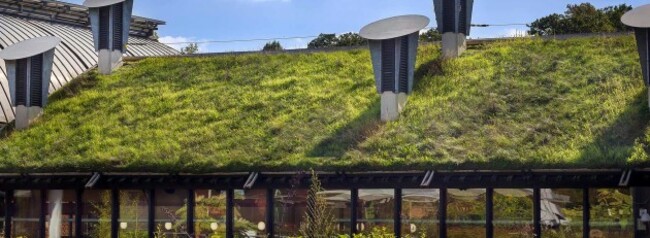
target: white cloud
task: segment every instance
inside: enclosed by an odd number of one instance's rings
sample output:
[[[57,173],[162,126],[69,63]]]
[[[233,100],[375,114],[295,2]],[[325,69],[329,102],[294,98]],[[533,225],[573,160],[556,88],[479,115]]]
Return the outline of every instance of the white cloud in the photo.
[[[197,42],[206,41],[204,40],[199,40],[193,37],[173,36],[163,36],[159,38],[159,42],[166,44],[171,47],[175,49],[180,51],[180,50],[188,45],[192,42]],[[199,42],[198,46],[199,48],[199,52],[208,52],[208,50],[206,44],[200,44]]]
[[[528,35],[527,31],[525,30],[518,29],[512,28],[513,29],[508,29],[505,34],[506,37],[527,37]]]

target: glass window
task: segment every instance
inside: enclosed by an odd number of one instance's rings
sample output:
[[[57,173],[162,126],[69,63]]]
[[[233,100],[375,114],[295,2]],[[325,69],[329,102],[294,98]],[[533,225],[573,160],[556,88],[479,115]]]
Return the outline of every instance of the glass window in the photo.
[[[225,237],[226,233],[226,228],[225,224],[226,220],[226,190],[195,190],[195,201],[196,201],[194,217],[195,227],[195,233],[197,237]]]
[[[63,237],[72,237],[74,232],[74,223],[76,200],[76,191],[72,190],[63,190],[63,191],[52,190],[47,192],[47,196],[46,204],[47,208],[46,219],[46,237],[49,236],[49,226],[56,222],[52,220],[52,210],[57,204],[60,196],[61,208],[60,235]]]
[[[632,207],[632,197],[629,189],[589,189],[590,209],[590,237],[615,237],[619,238],[634,237],[634,225]]]
[[[578,238],[582,238],[583,212],[583,189],[541,189],[541,212],[542,234],[543,237],[557,237]]]
[[[486,221],[485,216],[486,212],[485,207],[486,203],[485,196],[486,189],[469,189],[465,190],[457,189],[448,189],[447,219],[448,237],[453,238],[480,237],[485,237],[485,227]]]
[[[301,223],[302,223],[307,213],[306,205],[308,189],[281,189],[275,191],[274,220],[276,229],[275,232],[277,236],[286,237],[295,237],[300,235],[299,231]]]
[[[266,237],[266,231],[267,225],[265,221],[266,217],[266,196],[267,190],[261,189],[256,189],[252,190],[234,190],[235,216],[235,237]]]
[[[392,234],[394,231],[393,227],[394,223],[394,189],[359,189],[359,212],[358,217],[357,232],[360,233],[368,234],[372,232],[386,234]]]
[[[402,233],[403,237],[412,237],[414,238],[425,237],[429,238],[438,237],[439,222],[438,218],[439,206],[439,189],[404,189],[402,192],[402,207],[401,211],[402,225]]]
[[[40,237],[39,217],[41,213],[41,191],[37,190],[16,190],[14,193],[14,198],[15,206],[12,229],[11,233],[13,237]]]
[[[184,236],[188,236],[187,229],[187,201],[189,193],[188,190],[178,189],[167,189],[163,190],[155,190],[155,212],[156,234],[165,237]]]
[[[119,206],[120,210],[119,229],[119,233],[120,237],[146,237],[148,233],[147,225],[148,221],[148,197],[145,191],[139,190],[124,190],[119,192],[119,198],[120,202]]]
[[[493,206],[493,219],[494,233],[495,237],[534,237],[533,212],[533,189],[494,189]]]
[[[111,214],[112,210],[111,201],[111,191],[107,190],[85,190],[83,193],[83,199],[82,230],[83,237],[104,238],[110,238],[111,226]]]

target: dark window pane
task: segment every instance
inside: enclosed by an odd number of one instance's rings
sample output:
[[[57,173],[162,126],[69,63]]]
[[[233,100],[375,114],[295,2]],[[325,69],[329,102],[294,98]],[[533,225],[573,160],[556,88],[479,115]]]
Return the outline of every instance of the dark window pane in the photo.
[[[393,217],[394,213],[394,189],[359,189],[359,209],[357,229],[358,233],[368,234],[372,233],[393,234],[393,229],[394,221]]]
[[[120,192],[119,198],[120,202],[119,237],[146,237],[148,233],[147,225],[148,221],[148,201],[147,194],[141,190],[125,190]]]
[[[267,225],[265,220],[266,218],[266,195],[267,191],[263,189],[258,189],[254,190],[234,190],[235,199],[234,197],[235,209],[235,237],[266,237],[266,231]]]
[[[156,233],[164,237],[187,236],[187,208],[188,190],[178,189],[167,189],[163,190],[156,190],[155,200],[156,204],[155,209],[155,213]]]
[[[195,223],[195,232],[198,237],[225,237],[226,233],[226,228],[225,224],[226,218],[226,190],[195,190],[195,202],[196,200],[194,221]]]
[[[483,237],[485,237],[485,225],[486,221],[485,216],[485,206],[486,202],[485,197],[485,189],[469,189],[465,190],[455,189],[448,189],[447,221],[448,231],[447,233],[449,238]]]
[[[541,189],[541,210],[542,234],[543,237],[557,237],[578,238],[582,238],[583,212],[583,189]]]
[[[415,238],[424,237],[431,238],[438,237],[439,221],[438,222],[439,189],[404,189],[402,192],[402,209],[401,213],[402,221],[402,235],[405,237],[411,237]]]
[[[533,189],[495,189],[494,192],[493,205],[494,203],[493,212],[494,215],[493,220],[495,237],[534,237],[533,214]]]
[[[111,224],[111,214],[112,210],[111,203],[111,192],[108,190],[85,190],[83,194],[83,203],[82,226],[82,233],[84,237],[103,238],[110,238]]]
[[[11,233],[13,237],[40,237],[39,219],[41,212],[41,190],[16,190],[14,193],[15,209],[14,211],[12,231]]]
[[[590,207],[590,237],[608,237],[625,238],[634,236],[634,225],[632,209],[632,197],[629,189],[589,189]]]

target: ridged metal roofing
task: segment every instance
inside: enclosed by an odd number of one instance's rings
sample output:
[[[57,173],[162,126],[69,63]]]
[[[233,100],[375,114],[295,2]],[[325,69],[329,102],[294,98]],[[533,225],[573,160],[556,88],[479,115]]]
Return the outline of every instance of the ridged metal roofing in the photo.
[[[60,88],[79,75],[96,66],[98,57],[94,49],[92,34],[89,28],[81,27],[23,18],[0,14],[0,49],[27,39],[43,36],[57,36],[62,40],[56,49],[51,82],[49,89],[50,93]],[[163,44],[153,40],[131,36],[128,43],[126,56],[133,57],[162,56],[179,54],[176,50]],[[14,109],[11,105],[8,84],[4,62],[0,60],[0,123],[7,123],[14,120]]]

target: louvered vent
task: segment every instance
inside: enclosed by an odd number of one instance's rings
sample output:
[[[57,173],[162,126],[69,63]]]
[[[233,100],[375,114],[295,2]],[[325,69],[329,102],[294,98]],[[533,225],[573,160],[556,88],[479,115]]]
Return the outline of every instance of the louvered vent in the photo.
[[[460,2],[460,7],[458,27],[458,32],[461,33],[467,34],[467,0],[459,0]]]
[[[120,3],[113,6],[113,40],[112,44],[113,50],[123,50],[123,24],[124,14],[123,16],[124,4]]]
[[[101,7],[103,8],[99,8],[99,48],[102,49],[109,49],[109,41],[110,19],[110,7]]]
[[[400,45],[400,50],[399,73],[399,78],[398,76],[399,81],[398,86],[399,84],[399,92],[402,93],[408,93],[408,68],[409,48],[408,50],[409,42],[409,36],[404,36],[399,40],[401,40]]]
[[[455,5],[456,0],[443,0],[442,2],[443,26],[442,33],[450,32],[454,32],[455,31],[456,19],[456,3]]]
[[[16,102],[13,103],[17,106],[20,105],[26,106],[27,100],[27,85],[28,59],[20,59],[22,60],[17,60],[16,65],[16,75],[15,94],[16,92],[15,98]]]
[[[43,54],[35,56],[30,58],[31,62],[30,65],[31,70],[30,73],[30,101],[29,106],[34,106],[43,107],[43,82]]]
[[[637,43],[639,50],[642,68],[643,78],[644,76],[644,81],[646,85],[650,85],[650,29],[640,28],[636,28],[635,31],[636,35]]]
[[[381,80],[381,92],[395,92],[395,39],[389,40],[381,40],[381,66],[382,70],[381,75],[382,79]]]

